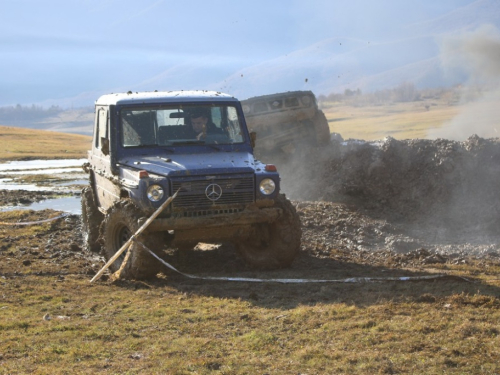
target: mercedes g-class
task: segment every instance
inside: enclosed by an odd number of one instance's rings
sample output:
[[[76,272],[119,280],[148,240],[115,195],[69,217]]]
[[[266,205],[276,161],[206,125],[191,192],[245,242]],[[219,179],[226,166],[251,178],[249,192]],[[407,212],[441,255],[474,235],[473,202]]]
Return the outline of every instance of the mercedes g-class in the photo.
[[[101,252],[108,261],[163,202],[177,192],[177,198],[154,220],[140,237],[139,243],[133,242],[127,263],[121,269],[121,276],[127,278],[143,278],[155,275],[160,270],[160,263],[142,247],[140,242],[159,255],[165,247],[181,249],[192,248],[198,243],[232,243],[246,261],[253,266],[265,269],[288,267],[299,252],[301,236],[300,221],[293,205],[280,191],[280,177],[274,165],[262,163],[254,158],[253,149],[254,139],[247,129],[240,102],[230,95],[208,91],[170,91],[109,94],[100,97],[95,103],[95,119],[93,140],[84,169],[89,173],[89,186],[82,190],[82,228],[86,248],[95,252]],[[124,258],[123,254],[111,266],[112,271],[119,270]]]

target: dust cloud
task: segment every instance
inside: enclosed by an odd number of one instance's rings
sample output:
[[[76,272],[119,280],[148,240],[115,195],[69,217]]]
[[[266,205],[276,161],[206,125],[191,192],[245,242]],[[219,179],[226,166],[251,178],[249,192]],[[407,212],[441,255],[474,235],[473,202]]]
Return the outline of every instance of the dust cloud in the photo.
[[[431,130],[427,138],[444,138],[456,140],[464,140],[472,134],[476,134],[482,137],[500,137],[500,31],[492,25],[486,25],[474,31],[455,36],[450,36],[443,39],[441,45],[441,58],[443,69],[450,79],[459,78],[465,78],[466,82],[461,88],[461,96],[459,100],[460,107],[463,108],[458,115],[449,122],[444,124],[442,128]]]
[[[461,142],[443,139],[431,140],[425,139],[399,140],[389,137],[379,142],[366,142],[358,141],[334,142],[329,146],[312,150],[277,165],[282,177],[282,189],[290,199],[308,201],[327,201],[349,204],[389,220],[424,225],[447,231],[473,231],[475,235],[497,233],[497,224],[500,220],[500,196],[497,191],[500,184],[500,140],[472,136]]]

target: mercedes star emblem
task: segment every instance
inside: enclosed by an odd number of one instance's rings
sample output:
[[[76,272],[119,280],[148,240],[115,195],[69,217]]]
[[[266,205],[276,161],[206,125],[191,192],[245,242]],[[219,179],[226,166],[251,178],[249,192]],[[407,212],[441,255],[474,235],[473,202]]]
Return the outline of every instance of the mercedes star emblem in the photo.
[[[212,201],[217,201],[222,195],[222,188],[217,184],[213,183],[213,184],[208,185],[205,191],[205,193],[208,199]]]

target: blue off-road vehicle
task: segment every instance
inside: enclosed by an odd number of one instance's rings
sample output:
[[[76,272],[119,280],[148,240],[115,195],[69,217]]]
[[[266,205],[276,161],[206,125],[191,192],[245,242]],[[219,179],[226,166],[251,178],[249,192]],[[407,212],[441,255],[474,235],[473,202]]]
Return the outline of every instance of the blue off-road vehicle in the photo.
[[[178,192],[171,204],[154,220],[140,237],[140,242],[159,255],[166,247],[180,249],[193,248],[198,243],[232,243],[246,261],[255,267],[269,269],[289,266],[299,252],[301,237],[300,221],[294,207],[280,191],[280,177],[274,165],[262,163],[254,158],[253,149],[255,138],[247,129],[240,102],[230,95],[206,91],[175,91],[109,94],[96,100],[94,134],[91,149],[88,153],[88,163],[83,167],[90,174],[89,185],[82,191],[82,228],[87,249],[101,253],[109,260],[136,231],[169,197]],[[128,278],[143,278],[155,275],[160,270],[160,263],[138,244],[134,242],[126,265],[122,268],[121,276]],[[119,270],[123,257],[111,265],[111,270]]]

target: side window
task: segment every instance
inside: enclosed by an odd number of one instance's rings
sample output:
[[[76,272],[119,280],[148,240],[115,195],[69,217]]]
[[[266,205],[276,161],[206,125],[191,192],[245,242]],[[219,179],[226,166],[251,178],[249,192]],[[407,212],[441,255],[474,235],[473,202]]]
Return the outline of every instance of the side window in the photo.
[[[285,98],[285,106],[288,107],[294,107],[299,106],[299,103],[297,98],[295,97],[288,97],[290,98]]]
[[[267,103],[265,102],[258,102],[254,104],[254,108],[253,108],[255,113],[259,113],[268,111]]]
[[[102,108],[98,109],[97,108],[96,121],[97,121],[96,128],[96,133],[95,146],[98,148],[102,148],[101,139],[102,138],[108,139],[108,128],[107,113],[106,109]]]

